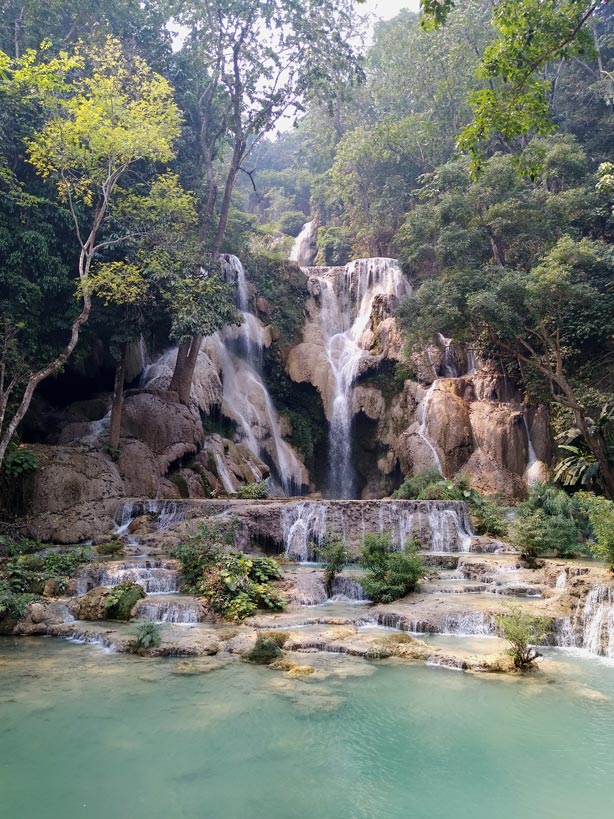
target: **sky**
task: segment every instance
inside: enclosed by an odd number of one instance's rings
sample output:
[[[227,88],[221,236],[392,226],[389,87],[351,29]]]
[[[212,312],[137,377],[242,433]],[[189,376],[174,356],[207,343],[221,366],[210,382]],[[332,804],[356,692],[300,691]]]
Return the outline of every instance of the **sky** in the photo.
[[[366,0],[364,7],[367,11],[372,12],[379,17],[385,19],[389,19],[395,16],[403,8],[407,8],[414,11],[418,11],[419,7],[419,0]]]

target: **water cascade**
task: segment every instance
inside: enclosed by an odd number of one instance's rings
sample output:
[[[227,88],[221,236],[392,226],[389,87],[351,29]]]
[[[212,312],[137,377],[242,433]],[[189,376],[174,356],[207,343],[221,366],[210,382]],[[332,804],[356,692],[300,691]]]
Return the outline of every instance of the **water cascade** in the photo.
[[[614,659],[614,586],[602,584],[594,587],[589,591],[583,607],[576,616],[575,624],[576,632],[580,631],[581,639],[581,646],[592,653]]]
[[[130,525],[137,517],[147,516],[155,522],[155,531],[160,531],[183,521],[185,517],[186,508],[183,504],[168,500],[126,500],[119,505],[115,513],[116,528],[113,534],[120,535],[128,533]]]
[[[433,457],[433,466],[437,468],[442,475],[443,473],[441,461],[439,454],[428,433],[428,414],[432,396],[437,384],[437,379],[430,386],[420,404],[419,425],[417,432],[418,436],[425,442]]]
[[[308,267],[313,264],[316,251],[313,232],[314,224],[313,220],[305,223],[295,240],[289,256],[289,260],[295,262],[302,267]]]
[[[288,559],[303,561],[313,560],[315,547],[323,542],[328,532],[336,532],[346,544],[359,546],[368,530],[390,533],[396,548],[401,548],[411,536],[415,536],[425,549],[433,553],[469,552],[472,540],[472,531],[465,504],[461,502],[429,501],[425,502],[405,501],[379,501],[367,502],[304,501],[285,504],[281,514],[280,526],[284,553]]]
[[[354,498],[357,492],[355,471],[352,462],[352,450],[353,386],[358,374],[361,360],[368,353],[364,336],[370,326],[375,297],[386,296],[399,299],[411,291],[396,260],[387,258],[372,258],[353,261],[343,268],[312,268],[309,272],[320,285],[320,318],[322,338],[330,372],[329,382],[331,394],[327,403],[327,415],[329,419],[329,451],[330,473],[328,485],[329,496],[337,498]]]
[[[174,562],[154,559],[146,559],[127,562],[113,562],[87,565],[77,574],[77,595],[83,595],[91,589],[102,586],[109,588],[113,588],[124,582],[129,581],[140,584],[147,594],[171,594],[179,591],[180,583],[180,577],[177,567]]]
[[[138,602],[136,615],[138,619],[163,623],[186,624],[194,624],[202,621],[204,614],[199,600],[195,598],[177,596],[171,597],[146,598]]]
[[[262,352],[268,331],[249,309],[249,296],[247,278],[241,261],[235,256],[226,253],[221,260],[224,279],[237,283],[237,305],[243,317],[243,324],[238,328],[226,328],[206,340],[205,345],[217,360],[222,372],[223,390],[223,414],[236,423],[236,441],[244,443],[253,454],[268,462],[274,471],[278,486],[271,487],[287,495],[299,491],[303,483],[303,467],[292,449],[281,437],[279,418],[260,372]],[[228,475],[223,479],[228,492],[232,481]]]
[[[528,459],[527,466],[522,477],[529,487],[541,481],[543,473],[542,465],[537,456],[532,442],[531,435],[527,420],[525,415],[523,415],[523,420],[527,436],[528,448]]]

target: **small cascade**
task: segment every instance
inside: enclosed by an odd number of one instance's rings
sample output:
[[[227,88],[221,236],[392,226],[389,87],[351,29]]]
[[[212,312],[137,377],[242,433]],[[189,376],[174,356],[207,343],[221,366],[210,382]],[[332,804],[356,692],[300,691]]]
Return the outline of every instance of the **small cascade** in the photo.
[[[492,636],[495,632],[494,625],[490,616],[482,612],[466,612],[455,614],[447,614],[444,619],[441,633],[468,636]]]
[[[561,571],[556,579],[555,588],[561,590],[565,590],[567,587],[567,574],[565,570]]]
[[[579,626],[581,633],[581,647],[594,654],[614,659],[614,586],[602,584],[592,588],[587,596],[583,607],[577,616],[575,622],[576,632]]]
[[[368,345],[364,337],[370,326],[375,298],[382,295],[398,299],[412,291],[395,259],[373,258],[353,261],[343,268],[324,269],[312,268],[310,272],[320,285],[320,318],[322,338],[331,376],[331,393],[326,404],[329,427],[329,449],[330,471],[328,486],[329,496],[337,498],[354,498],[357,492],[355,471],[352,462],[353,385],[358,374],[361,360],[367,353]]]
[[[542,465],[538,458],[534,449],[526,416],[523,413],[523,420],[527,436],[528,448],[528,463],[523,475],[524,480],[528,486],[531,486],[539,483],[542,477]]]
[[[470,551],[472,540],[472,530],[466,507],[463,502],[429,501],[417,502],[409,501],[347,502],[325,501],[303,501],[287,504],[282,511],[280,523],[282,541],[286,557],[291,560],[305,561],[314,560],[315,547],[323,542],[327,534],[333,532],[339,535],[344,542],[358,543],[363,541],[367,528],[365,513],[369,516],[369,531],[389,532],[396,548],[400,550],[410,537],[415,536],[427,551],[435,553],[466,552]],[[373,504],[367,508],[366,503]]]
[[[146,594],[167,594],[178,592],[180,587],[180,576],[175,564],[171,561],[155,560],[141,560],[132,562],[113,562],[87,565],[77,574],[77,595],[83,595],[91,589],[102,586],[109,588],[113,588],[126,581],[135,582],[142,586]]]
[[[478,368],[478,364],[473,347],[471,345],[467,345],[466,349],[467,361],[467,370],[465,375],[471,375],[475,374]]]
[[[452,348],[452,339],[446,337],[439,333],[438,334],[438,338],[444,350],[440,368],[443,377],[448,378],[456,378],[461,374],[457,358]]]
[[[434,380],[427,391],[420,405],[419,426],[417,430],[417,434],[424,442],[432,453],[433,459],[433,466],[437,468],[443,476],[441,460],[436,448],[430,438],[428,431],[428,414],[432,396],[437,384],[437,380]]]
[[[155,531],[161,531],[183,521],[185,517],[186,509],[185,505],[168,500],[129,500],[121,503],[116,510],[115,515],[116,528],[114,534],[119,535],[126,534],[129,530],[130,524],[137,518],[145,515],[151,518],[155,524]]]
[[[338,602],[345,602],[362,603],[369,601],[361,584],[353,578],[345,575],[338,575],[333,579],[332,590],[332,595],[331,600]]]
[[[314,555],[314,546],[318,546],[323,543],[327,533],[327,505],[324,501],[319,503],[306,501],[287,505],[281,512],[281,529],[284,552],[287,559],[303,562],[313,559]]]
[[[235,483],[232,478],[222,454],[216,449],[214,452],[214,458],[216,466],[217,474],[222,482],[224,489],[227,493],[232,494],[236,491]]]
[[[308,267],[312,265],[314,261],[316,253],[314,231],[314,221],[310,221],[304,224],[300,232],[294,242],[289,256],[289,260],[295,262],[302,267]]]
[[[163,597],[153,598],[149,597],[140,601],[137,605],[136,618],[143,620],[149,620],[161,623],[186,624],[195,624],[202,621],[204,617],[203,609],[199,600],[195,598],[177,596],[168,598]]]

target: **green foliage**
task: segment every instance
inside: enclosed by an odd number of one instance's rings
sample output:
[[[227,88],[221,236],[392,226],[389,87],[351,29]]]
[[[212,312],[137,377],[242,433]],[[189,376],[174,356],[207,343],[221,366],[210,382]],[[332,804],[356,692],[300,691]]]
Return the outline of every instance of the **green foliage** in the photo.
[[[18,480],[35,471],[38,467],[37,459],[34,453],[26,447],[20,446],[12,449],[6,457],[2,467],[5,474],[10,480]]]
[[[295,264],[271,254],[258,253],[252,255],[247,261],[246,268],[259,293],[267,302],[269,312],[263,317],[278,329],[280,344],[284,347],[290,346],[299,339],[303,321],[304,306],[308,295],[307,288],[307,277]]]
[[[96,551],[99,555],[108,556],[114,556],[123,553],[124,549],[124,543],[118,540],[113,540],[106,543],[98,544],[96,547]]]
[[[218,553],[234,544],[238,528],[238,521],[234,518],[231,522],[208,521],[201,523],[196,533],[191,535],[169,550],[170,554],[179,561],[181,567],[182,583],[182,589],[188,593],[193,594],[199,593],[199,588],[205,566],[212,562]]]
[[[281,656],[282,652],[279,647],[277,641],[271,636],[269,632],[264,633],[258,632],[255,645],[252,650],[243,655],[243,659],[254,664],[265,665],[269,665]]]
[[[0,622],[6,618],[13,620],[18,620],[24,615],[29,603],[37,599],[38,595],[34,594],[14,591],[6,580],[0,579]]]
[[[105,600],[104,607],[106,619],[112,619],[124,621],[130,620],[132,610],[138,601],[146,596],[142,586],[131,581],[124,581],[117,586],[111,589]]]
[[[325,226],[318,229],[317,238],[317,249],[316,264],[323,266],[342,266],[348,263],[351,258],[352,247],[348,231],[344,228],[335,226]]]
[[[9,559],[0,571],[0,576],[14,593],[28,593],[41,594],[45,584],[48,580],[54,580],[60,589],[64,589],[70,577],[74,576],[79,565],[87,561],[89,557],[89,553],[82,549],[75,549],[68,552],[52,552],[46,555],[39,555],[19,553]]]
[[[136,637],[132,645],[132,650],[136,653],[140,653],[150,649],[159,647],[161,643],[161,628],[159,624],[151,621],[147,621],[138,625]]]
[[[586,508],[595,541],[594,550],[606,563],[610,569],[614,571],[614,502],[587,492],[580,492],[574,497]]]
[[[236,495],[239,499],[256,500],[265,499],[269,497],[269,491],[265,481],[260,481],[262,482],[247,484],[238,488]]]
[[[324,563],[324,579],[327,597],[331,597],[333,584],[335,577],[339,574],[350,559],[349,551],[341,538],[337,533],[332,532],[328,532],[322,544],[317,545],[314,551],[315,558],[320,562]]]
[[[273,558],[249,556],[239,552],[226,551],[234,542],[238,523],[235,519],[231,524],[208,522],[202,525],[197,533],[169,551],[180,561],[183,589],[189,593],[203,595],[213,610],[228,619],[239,622],[255,613],[259,608],[277,610],[284,608],[284,602],[271,582],[280,579],[282,574],[279,564]]]
[[[419,544],[414,540],[407,541],[401,550],[395,551],[391,536],[385,533],[368,533],[365,538],[359,561],[366,571],[361,583],[368,598],[377,603],[390,603],[405,596],[416,588],[418,582],[425,572],[425,567],[422,559],[417,553]]]
[[[510,643],[509,654],[513,657],[515,666],[518,670],[528,670],[534,667],[535,661],[541,655],[534,646],[542,644],[548,635],[551,628],[551,623],[547,618],[533,616],[524,612],[520,606],[510,607],[508,613],[497,615],[496,624],[498,635]]]
[[[435,468],[430,468],[421,471],[415,475],[405,479],[404,483],[393,493],[393,497],[397,499],[407,500],[418,499],[422,491],[430,485],[441,481],[442,477],[440,471]]]
[[[549,484],[537,484],[530,488],[529,499],[517,507],[517,517],[511,528],[512,541],[520,548],[522,556],[531,561],[540,555],[553,554],[562,557],[570,557],[582,550],[581,542],[588,532],[585,511],[577,498]]]
[[[298,236],[303,226],[307,220],[305,214],[299,211],[287,211],[282,214],[279,220],[279,227],[282,232],[291,236],[294,237]]]

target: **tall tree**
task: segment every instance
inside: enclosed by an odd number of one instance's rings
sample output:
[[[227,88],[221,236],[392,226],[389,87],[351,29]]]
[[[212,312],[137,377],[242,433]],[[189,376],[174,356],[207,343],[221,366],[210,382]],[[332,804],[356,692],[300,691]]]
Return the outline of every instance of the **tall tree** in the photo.
[[[0,466],[10,441],[26,413],[38,384],[65,366],[77,343],[82,326],[88,320],[91,309],[90,275],[95,258],[112,248],[116,249],[130,237],[105,232],[111,208],[134,167],[143,162],[168,162],[173,156],[173,143],[179,132],[179,114],[168,82],[150,69],[142,59],[124,54],[119,41],[107,39],[102,45],[49,59],[30,51],[17,61],[0,52],[2,78],[1,95],[26,99],[34,95],[44,123],[25,140],[28,159],[42,179],[53,181],[59,198],[67,207],[72,219],[78,257],[76,274],[80,309],[72,323],[67,340],[51,359],[32,361],[20,355],[20,329],[5,316],[4,339],[9,367],[3,366],[0,387]]]

